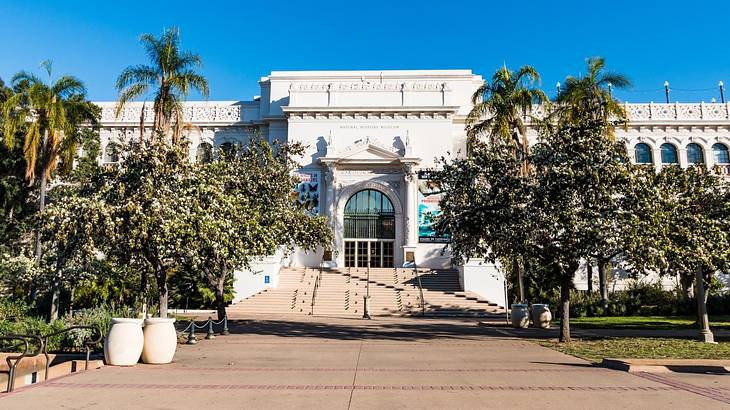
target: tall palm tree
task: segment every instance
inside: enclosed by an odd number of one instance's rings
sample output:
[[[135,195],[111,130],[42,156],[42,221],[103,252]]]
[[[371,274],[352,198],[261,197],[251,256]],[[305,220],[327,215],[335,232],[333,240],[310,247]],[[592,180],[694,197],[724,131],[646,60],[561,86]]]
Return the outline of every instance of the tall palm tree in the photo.
[[[615,125],[627,125],[627,115],[624,108],[618,100],[612,97],[612,89],[625,89],[631,87],[631,82],[628,77],[622,74],[606,70],[605,58],[599,57],[592,57],[587,59],[587,73],[578,77],[568,76],[565,81],[565,87],[557,94],[555,108],[551,116],[553,120],[576,124],[586,121],[602,123],[606,126],[607,138],[615,140]],[[608,311],[606,270],[610,268],[610,261],[619,252],[617,250],[608,255],[596,255],[599,280],[599,291],[604,312]]]
[[[184,129],[182,103],[192,90],[197,90],[203,97],[208,98],[208,81],[194,70],[202,66],[202,61],[199,55],[180,50],[180,41],[179,30],[173,27],[167,30],[158,38],[150,34],[142,34],[140,41],[147,54],[151,64],[129,66],[122,71],[117,80],[116,87],[119,93],[116,113],[117,117],[129,101],[142,97],[152,90],[154,98],[153,108],[154,114],[152,138],[170,138],[174,144],[179,143]]]
[[[540,82],[540,75],[532,66],[524,65],[516,73],[504,66],[496,71],[492,77],[491,82],[486,82],[476,90],[472,97],[473,107],[467,118],[467,150],[471,151],[480,142],[480,138],[487,137],[490,143],[503,143],[510,144],[517,158],[522,161],[520,170],[521,176],[526,176],[529,172],[529,165],[526,160],[529,149],[525,119],[531,112],[533,105],[546,103],[548,99],[544,92],[534,86]],[[518,275],[520,299],[525,301],[524,276],[524,266],[518,259],[509,262]]]
[[[532,105],[546,103],[549,99],[541,89],[533,87],[541,80],[539,74],[533,67],[524,65],[516,73],[505,66],[497,70],[492,77],[491,82],[486,82],[476,90],[472,97],[473,107],[467,118],[467,144],[471,147],[482,137],[486,136],[492,144],[499,140],[503,142],[510,143],[517,149],[527,152],[528,148],[527,135],[524,119],[531,111]]]
[[[25,132],[22,143],[22,147],[26,164],[25,176],[29,186],[39,182],[39,211],[43,211],[45,206],[48,182],[61,161],[63,166],[70,167],[79,147],[80,141],[80,126],[97,122],[96,111],[91,103],[86,100],[86,89],[82,82],[75,77],[66,75],[52,81],[52,62],[48,60],[41,64],[49,76],[47,83],[33,73],[22,71],[12,77],[11,84],[16,92],[7,99],[2,106],[3,114],[3,132],[5,144],[10,148],[17,145],[16,137],[19,130],[24,126]],[[39,264],[42,256],[41,235],[37,231],[35,247],[35,255]]]
[[[631,82],[625,75],[605,70],[605,59],[601,57],[592,57],[587,60],[587,73],[578,77],[568,76],[565,81],[565,85],[558,94],[556,98],[556,108],[554,114],[560,120],[575,123],[585,119],[604,122],[608,125],[609,133],[608,137],[613,138],[613,126],[617,124],[625,124],[627,118],[624,108],[618,100],[612,97],[612,89],[625,89],[631,86]]]

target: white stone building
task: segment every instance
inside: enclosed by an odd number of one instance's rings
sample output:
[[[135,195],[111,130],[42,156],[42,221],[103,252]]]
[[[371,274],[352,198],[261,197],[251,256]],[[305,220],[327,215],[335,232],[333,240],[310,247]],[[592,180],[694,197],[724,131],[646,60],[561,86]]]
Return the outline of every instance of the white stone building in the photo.
[[[244,143],[256,133],[269,140],[299,141],[308,147],[300,161],[304,182],[300,195],[316,201],[319,213],[329,217],[335,232],[335,251],[325,264],[338,267],[357,266],[398,267],[414,260],[419,267],[450,268],[450,258],[445,238],[439,238],[429,229],[428,218],[439,198],[428,192],[428,170],[434,168],[436,157],[462,154],[465,149],[465,119],[471,107],[471,96],[484,80],[469,70],[416,70],[409,71],[276,71],[260,80],[261,95],[250,101],[191,102],[186,104],[184,119],[196,127],[187,135],[191,142],[191,158],[208,154],[210,147],[230,143]],[[655,163],[656,168],[702,162],[708,166],[719,165],[726,173],[730,168],[730,104],[681,103],[663,104],[626,104],[630,122],[627,130],[617,129],[617,136],[625,140],[634,161]],[[105,161],[115,161],[113,143],[138,135],[142,103],[131,103],[117,119],[114,114],[114,103],[97,103],[103,108],[101,138]],[[270,258],[262,269],[269,274],[267,280],[243,275],[238,279],[241,286],[238,297],[244,297],[252,291],[276,282],[276,272],[279,265],[318,266],[324,255],[297,253],[286,258]],[[469,283],[462,273],[462,284],[484,295],[498,283]],[[152,116],[151,104],[146,104],[146,126],[151,126]]]

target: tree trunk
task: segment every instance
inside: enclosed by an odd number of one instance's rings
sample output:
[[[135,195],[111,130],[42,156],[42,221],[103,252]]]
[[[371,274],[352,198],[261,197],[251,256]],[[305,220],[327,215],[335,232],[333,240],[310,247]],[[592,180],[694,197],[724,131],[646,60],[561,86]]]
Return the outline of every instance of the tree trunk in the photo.
[[[586,267],[587,269],[587,290],[589,294],[593,294],[593,267],[589,260]]]
[[[518,279],[519,295],[519,303],[524,303],[525,299],[524,273],[520,262],[520,258],[517,257],[513,259],[514,268],[517,272]]]
[[[225,280],[227,275],[224,270],[216,279],[215,288],[215,293],[217,313],[217,320],[222,320],[226,315],[226,308],[224,296],[225,284]]]
[[[163,318],[167,318],[169,292],[168,285],[166,279],[166,274],[164,271],[160,274],[158,274],[158,278],[159,300],[159,317]]]
[[[699,337],[700,340],[707,343],[714,343],[714,337],[709,327],[709,321],[706,306],[706,299],[703,275],[701,267],[696,271],[695,280],[695,284],[696,292],[695,296],[697,301],[698,313]]]
[[[75,293],[75,285],[71,285],[69,299],[68,318],[73,318],[74,301]]]
[[[570,325],[569,321],[570,313],[570,292],[572,285],[572,277],[564,279],[561,285],[561,315],[560,338],[560,342],[567,343],[571,343]]]
[[[695,281],[695,278],[689,275],[679,275],[679,280],[682,291],[682,296],[685,302],[689,301],[692,297],[692,286]]]
[[[39,213],[44,211],[47,191],[47,178],[45,170],[42,169],[40,179],[39,206]],[[40,226],[37,227],[35,246],[35,255],[37,266],[41,267],[42,259],[42,239]],[[31,303],[35,301],[37,297],[38,290],[34,280],[31,278],[30,289],[31,287],[30,294]],[[43,148],[45,153],[45,149],[47,138],[47,130],[44,134]]]
[[[607,283],[606,268],[607,262],[602,259],[598,259],[599,287],[600,296],[601,300],[601,305],[603,309],[603,314],[604,316],[608,315],[608,304]]]
[[[52,322],[58,319],[60,307],[61,279],[61,274],[62,262],[60,252],[57,252],[56,261],[56,267],[52,283],[52,294],[50,306],[49,322]]]

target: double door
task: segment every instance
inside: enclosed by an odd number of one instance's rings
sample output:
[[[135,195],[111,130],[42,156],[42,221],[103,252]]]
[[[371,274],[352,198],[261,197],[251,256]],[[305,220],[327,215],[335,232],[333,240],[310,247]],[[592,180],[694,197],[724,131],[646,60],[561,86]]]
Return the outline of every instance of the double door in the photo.
[[[384,267],[387,268],[394,267],[394,241],[390,240],[347,240],[345,243],[345,266],[350,267],[363,268],[367,267],[378,268]]]

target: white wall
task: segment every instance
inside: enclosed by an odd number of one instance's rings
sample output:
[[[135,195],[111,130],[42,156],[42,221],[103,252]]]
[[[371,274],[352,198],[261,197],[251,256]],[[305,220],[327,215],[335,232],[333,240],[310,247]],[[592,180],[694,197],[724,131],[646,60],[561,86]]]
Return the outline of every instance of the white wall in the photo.
[[[498,264],[494,264],[484,260],[475,258],[466,263],[458,268],[459,272],[460,282],[464,290],[475,293],[485,299],[502,307],[506,307],[505,290],[505,276]]]

